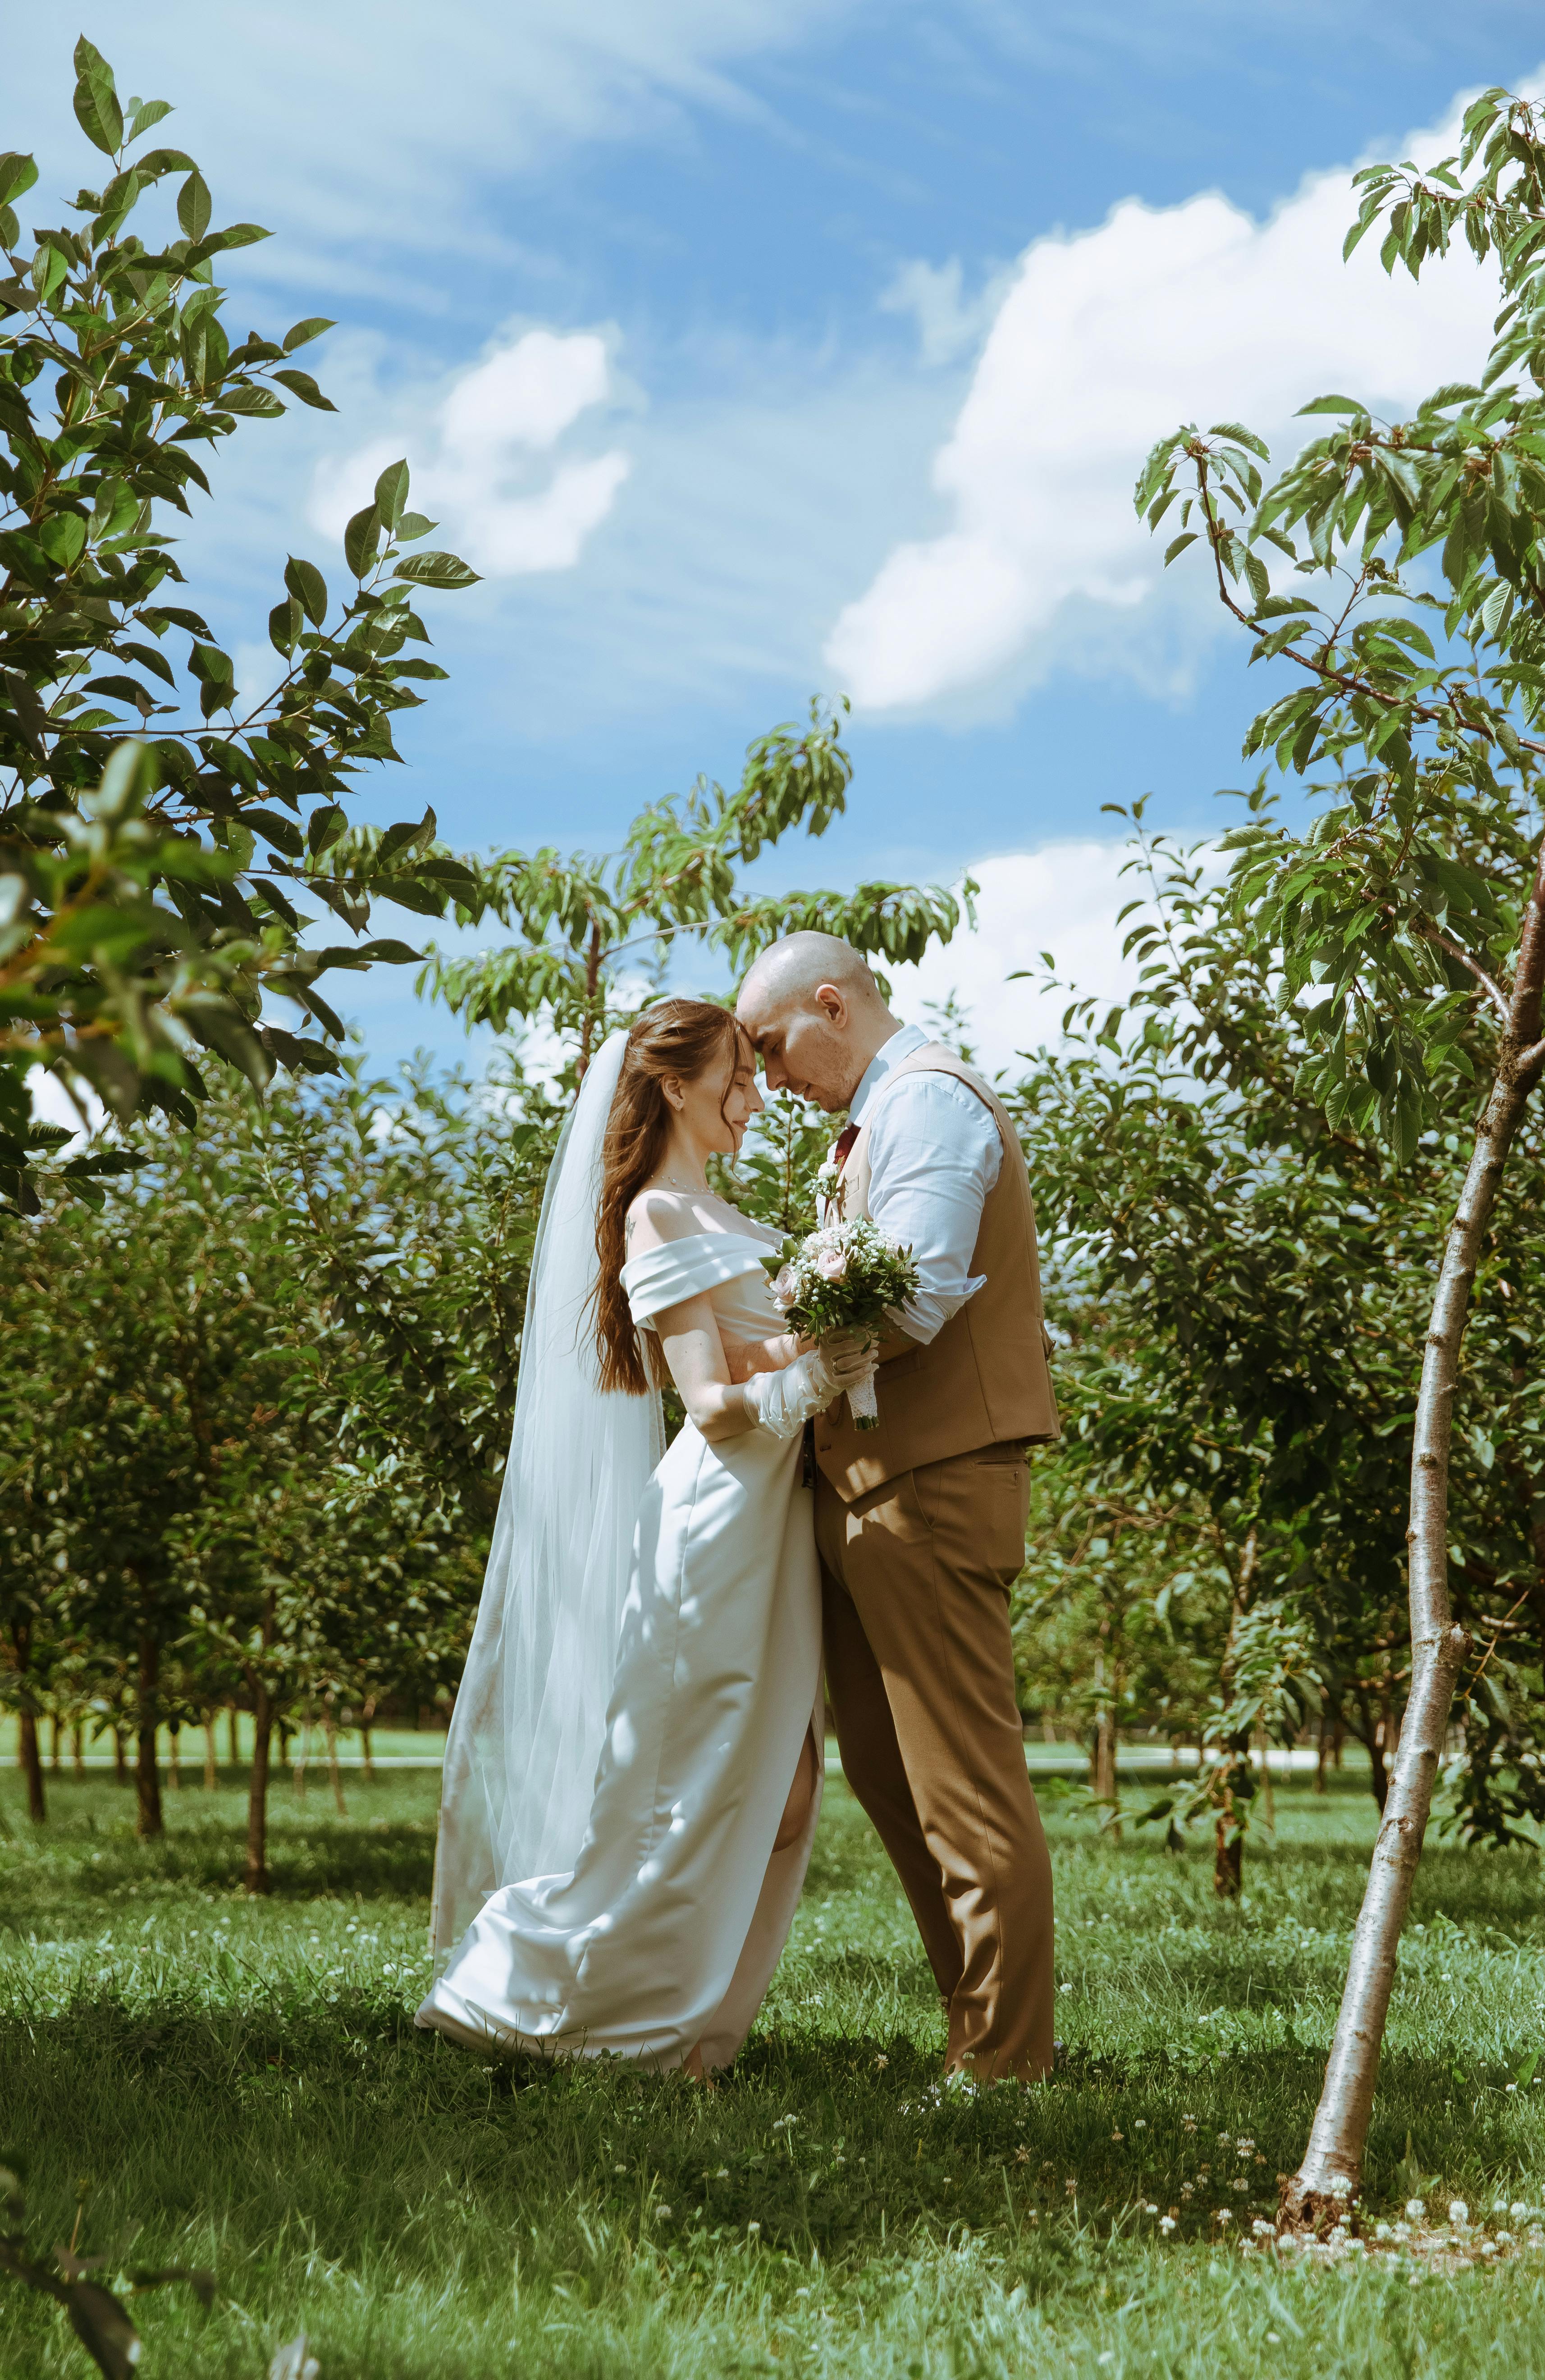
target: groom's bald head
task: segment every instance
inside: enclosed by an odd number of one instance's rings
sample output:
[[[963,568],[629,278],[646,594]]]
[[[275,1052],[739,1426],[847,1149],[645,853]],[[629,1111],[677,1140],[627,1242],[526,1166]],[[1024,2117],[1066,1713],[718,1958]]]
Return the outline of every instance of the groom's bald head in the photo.
[[[875,1053],[898,1028],[866,963],[857,951],[836,937],[813,931],[792,934],[769,947],[751,966],[740,991],[736,1014],[762,1059],[769,1089],[786,1087],[833,1111],[847,1107]]]

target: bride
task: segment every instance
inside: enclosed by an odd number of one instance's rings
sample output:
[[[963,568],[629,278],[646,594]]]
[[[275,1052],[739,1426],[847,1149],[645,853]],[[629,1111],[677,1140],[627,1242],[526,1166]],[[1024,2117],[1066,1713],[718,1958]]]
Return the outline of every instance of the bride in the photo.
[[[671,998],[609,1039],[590,1067],[549,1175],[530,1279],[512,1444],[474,1636],[447,1743],[432,1925],[438,1975],[416,2020],[475,2047],[626,2057],[698,2074],[731,2060],[749,2028],[785,1942],[807,1865],[821,1793],[821,1602],[810,1494],[800,1483],[801,1426],[873,1364],[856,1333],[805,1351],[781,1330],[761,1260],[778,1241],[708,1189],[708,1156],[736,1153],[760,1099],[748,1044],[730,1014],[708,1003]],[[667,1452],[658,1386],[667,1369],[688,1417]]]

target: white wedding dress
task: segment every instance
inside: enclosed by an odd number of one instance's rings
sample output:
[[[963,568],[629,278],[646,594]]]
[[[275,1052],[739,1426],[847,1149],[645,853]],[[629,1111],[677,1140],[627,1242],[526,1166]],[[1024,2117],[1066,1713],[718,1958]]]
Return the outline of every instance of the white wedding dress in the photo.
[[[677,2067],[697,2045],[708,2068],[730,2061],[748,2033],[782,1951],[802,1885],[820,1804],[821,1621],[811,1495],[800,1483],[801,1443],[758,1427],[710,1445],[688,1422],[649,1477],[638,1507],[603,1730],[582,1840],[565,1871],[496,1881],[420,2010],[417,2022],[475,2047],[593,2056],[612,2052],[662,2069]],[[621,1275],[639,1327],[663,1309],[707,1290],[726,1339],[757,1340],[784,1329],[760,1261],[776,1238],[739,1218],[734,1227],[672,1241],[628,1261]],[[800,1839],[779,1852],[772,1850],[807,1731],[814,1728],[818,1787]],[[534,1802],[541,1780],[526,1779],[523,1797]]]

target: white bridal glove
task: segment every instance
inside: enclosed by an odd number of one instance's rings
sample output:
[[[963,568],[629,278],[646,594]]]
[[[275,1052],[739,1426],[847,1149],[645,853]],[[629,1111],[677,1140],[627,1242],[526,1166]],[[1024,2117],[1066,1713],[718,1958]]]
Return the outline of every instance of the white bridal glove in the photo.
[[[874,1351],[844,1345],[840,1351],[817,1347],[776,1371],[753,1374],[744,1385],[745,1403],[756,1425],[783,1440],[797,1436],[806,1421],[823,1410],[840,1391],[873,1371],[876,1360]]]

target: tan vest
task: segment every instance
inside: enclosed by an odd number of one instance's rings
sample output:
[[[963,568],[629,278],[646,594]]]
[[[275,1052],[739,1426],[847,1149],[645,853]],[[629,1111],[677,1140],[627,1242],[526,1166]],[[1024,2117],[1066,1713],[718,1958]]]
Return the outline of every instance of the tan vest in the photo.
[[[952,1075],[984,1102],[997,1124],[1004,1153],[998,1179],[985,1200],[969,1270],[985,1283],[928,1343],[882,1363],[877,1378],[879,1428],[860,1432],[851,1421],[845,1397],[814,1421],[815,1460],[847,1503],[916,1467],[1004,1441],[1049,1441],[1062,1434],[1047,1360],[1052,1343],[1043,1324],[1033,1204],[1023,1152],[1011,1118],[987,1085],[947,1049],[931,1043],[901,1062],[885,1079],[885,1086],[910,1071]],[[841,1174],[841,1212],[846,1220],[869,1217],[869,1129],[862,1125]]]

